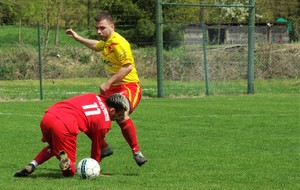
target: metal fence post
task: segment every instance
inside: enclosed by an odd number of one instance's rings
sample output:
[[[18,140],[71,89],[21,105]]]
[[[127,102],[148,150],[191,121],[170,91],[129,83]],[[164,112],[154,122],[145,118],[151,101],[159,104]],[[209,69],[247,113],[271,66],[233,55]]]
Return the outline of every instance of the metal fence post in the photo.
[[[249,9],[249,16],[248,41],[248,84],[247,93],[250,94],[254,94],[254,47],[254,41],[255,23],[255,0],[249,0],[249,5],[251,6]]]
[[[40,26],[39,22],[37,26],[38,32],[38,53],[39,57],[38,55],[39,59],[39,73],[40,89],[40,100],[43,100],[43,92],[42,77],[42,65],[41,52],[41,48],[40,33]]]
[[[160,1],[161,0],[156,0],[156,43],[157,41],[156,46],[157,66],[157,79],[158,97],[162,97],[164,96],[163,87],[164,74],[163,61],[163,41],[162,22],[162,5]]]
[[[209,84],[208,69],[207,61],[206,52],[206,25],[203,20],[202,22],[202,26],[203,42],[203,55],[204,65],[205,79],[205,83],[206,95],[209,95]]]

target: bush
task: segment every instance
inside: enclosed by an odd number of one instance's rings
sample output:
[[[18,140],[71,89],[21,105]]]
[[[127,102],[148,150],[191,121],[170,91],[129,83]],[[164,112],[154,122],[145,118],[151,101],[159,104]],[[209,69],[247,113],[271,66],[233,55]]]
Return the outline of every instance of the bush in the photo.
[[[164,27],[163,34],[163,47],[167,50],[172,50],[170,49],[175,48],[181,46],[183,42],[184,37],[182,31],[183,31],[181,26],[177,26],[177,27],[167,25]]]
[[[78,47],[63,47],[65,48],[52,47],[42,48],[42,60],[43,78],[48,79],[67,78],[90,77],[105,77],[106,73],[102,67],[100,54],[83,46]],[[279,78],[298,78],[300,74],[299,56],[300,48],[300,44],[281,44],[275,45],[265,44],[261,44],[256,47],[255,58],[255,77],[260,79]],[[187,81],[204,80],[204,75],[203,52],[199,47],[180,46],[163,52],[164,62],[164,77],[166,80]],[[247,47],[238,46],[238,47],[231,47],[215,46],[207,50],[207,60],[210,80],[226,80],[247,79]],[[33,46],[29,45],[20,44],[10,48],[6,48],[4,53],[0,48],[0,80],[27,79],[39,79],[39,62],[37,49]],[[140,78],[157,78],[156,48],[152,47],[139,48],[134,47],[133,51],[136,65]]]

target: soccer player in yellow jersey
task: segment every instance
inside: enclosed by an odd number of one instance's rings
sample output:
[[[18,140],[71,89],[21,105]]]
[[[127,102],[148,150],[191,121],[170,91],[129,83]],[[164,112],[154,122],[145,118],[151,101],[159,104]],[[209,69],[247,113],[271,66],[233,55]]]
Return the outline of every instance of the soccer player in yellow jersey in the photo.
[[[101,58],[105,69],[109,74],[108,80],[100,85],[100,95],[102,98],[106,98],[110,95],[116,93],[121,93],[129,100],[130,106],[130,111],[125,114],[124,120],[118,120],[116,121],[120,127],[123,135],[131,148],[134,159],[139,166],[141,166],[148,161],[142,154],[138,143],[135,125],[129,116],[140,102],[142,95],[142,89],[139,83],[139,79],[135,65],[130,45],[127,40],[115,31],[114,21],[110,13],[105,10],[94,17],[96,22],[95,26],[97,33],[101,39],[100,41],[91,39],[84,38],[71,29],[68,29],[64,32],[69,35],[77,41],[83,44],[89,48],[96,51],[100,51],[102,54]],[[113,152],[112,148],[106,143],[103,144],[101,159],[114,153]]]

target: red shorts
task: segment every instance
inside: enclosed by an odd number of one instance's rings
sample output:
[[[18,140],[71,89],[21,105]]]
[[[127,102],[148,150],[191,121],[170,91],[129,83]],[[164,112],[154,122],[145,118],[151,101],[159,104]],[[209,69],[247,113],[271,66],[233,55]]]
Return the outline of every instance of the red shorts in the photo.
[[[67,152],[69,159],[70,157],[71,162],[75,162],[76,160],[76,141],[77,135],[71,134],[65,124],[54,115],[51,113],[45,113],[40,125],[43,136],[42,139],[43,142],[48,142],[48,143],[51,148],[54,155],[59,159],[58,154],[61,150],[65,150]],[[79,127],[74,124],[76,126],[71,126],[74,127]]]
[[[107,90],[105,96],[104,94],[100,94],[101,97],[105,99],[111,95],[116,93],[120,93],[126,97],[129,100],[130,104],[130,113],[132,113],[139,103],[141,99],[142,95],[142,89],[139,83],[124,83],[126,84],[121,84],[116,86],[112,86]]]

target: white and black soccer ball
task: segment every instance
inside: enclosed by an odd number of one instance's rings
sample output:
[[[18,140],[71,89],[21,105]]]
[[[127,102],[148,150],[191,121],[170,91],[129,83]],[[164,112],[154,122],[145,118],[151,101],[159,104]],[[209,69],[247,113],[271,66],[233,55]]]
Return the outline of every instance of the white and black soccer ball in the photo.
[[[77,173],[80,177],[82,179],[91,179],[95,178],[99,175],[100,171],[100,166],[98,162],[95,159],[91,158],[83,158],[77,165]]]

